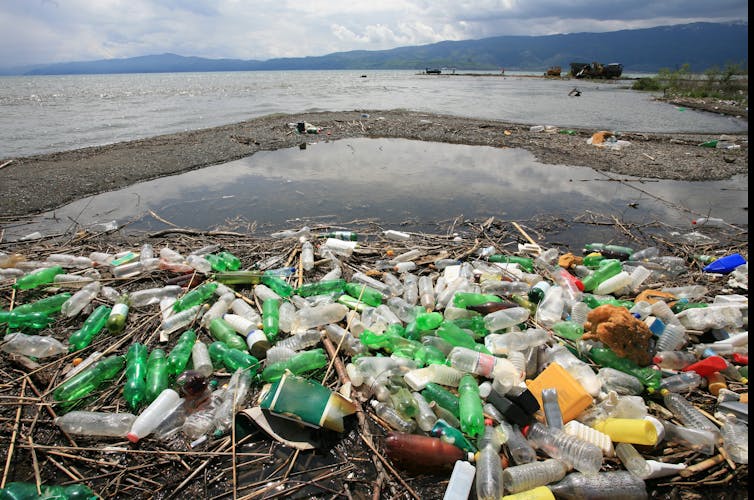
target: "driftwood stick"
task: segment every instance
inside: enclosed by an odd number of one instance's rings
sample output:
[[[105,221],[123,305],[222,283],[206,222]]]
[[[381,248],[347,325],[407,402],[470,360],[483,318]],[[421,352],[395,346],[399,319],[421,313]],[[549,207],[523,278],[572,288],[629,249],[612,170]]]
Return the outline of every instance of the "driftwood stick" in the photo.
[[[684,469],[679,471],[679,476],[682,478],[687,478],[700,472],[705,471],[723,462],[725,458],[720,454],[714,456],[691,466],[689,466]]]
[[[16,437],[19,431],[21,414],[24,405],[19,405],[16,412],[15,422],[8,450],[6,462],[2,480],[0,483],[0,489],[5,488],[6,483],[14,451]],[[20,392],[20,396],[23,397],[25,392],[27,380],[28,379],[24,378],[22,384]]]

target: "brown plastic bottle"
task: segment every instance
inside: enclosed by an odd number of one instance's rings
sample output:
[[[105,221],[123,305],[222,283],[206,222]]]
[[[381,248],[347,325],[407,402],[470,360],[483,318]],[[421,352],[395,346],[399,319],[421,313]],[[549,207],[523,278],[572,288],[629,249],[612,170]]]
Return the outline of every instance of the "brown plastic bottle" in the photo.
[[[392,432],[387,435],[385,442],[388,456],[398,465],[407,470],[418,472],[435,472],[439,470],[451,470],[457,460],[473,460],[473,455],[457,447],[438,438],[414,434]]]

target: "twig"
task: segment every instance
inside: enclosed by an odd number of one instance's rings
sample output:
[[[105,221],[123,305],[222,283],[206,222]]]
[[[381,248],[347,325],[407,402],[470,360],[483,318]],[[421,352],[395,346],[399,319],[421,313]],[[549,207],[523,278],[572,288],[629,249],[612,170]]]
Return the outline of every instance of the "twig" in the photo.
[[[14,451],[16,437],[18,433],[20,425],[20,419],[23,406],[19,405],[16,412],[16,417],[13,432],[11,438],[10,444],[8,449],[6,463],[2,479],[0,483],[0,489],[6,488],[5,487]],[[26,387],[27,379],[23,378],[22,384],[19,396],[24,397]]]
[[[5,167],[12,163],[14,160],[12,159],[7,161],[2,164],[0,164],[0,169],[4,168]]]
[[[725,458],[720,454],[719,454],[693,465],[679,471],[679,478],[687,478],[700,472],[705,471],[723,462]]]

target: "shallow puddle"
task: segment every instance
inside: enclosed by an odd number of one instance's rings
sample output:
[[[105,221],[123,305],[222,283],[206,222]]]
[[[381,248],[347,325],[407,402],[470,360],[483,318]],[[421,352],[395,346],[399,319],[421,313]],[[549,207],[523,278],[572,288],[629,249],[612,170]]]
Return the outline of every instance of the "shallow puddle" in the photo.
[[[87,227],[112,220],[132,230],[157,230],[169,228],[165,220],[181,228],[208,229],[249,227],[256,222],[258,234],[267,234],[276,229],[374,219],[387,228],[399,226],[405,230],[432,232],[437,222],[462,217],[476,219],[526,220],[539,216],[557,216],[569,221],[586,213],[615,217],[626,222],[661,222],[687,229],[691,220],[702,214],[720,218],[732,224],[748,224],[748,175],[715,182],[691,182],[646,180],[614,174],[603,174],[589,168],[541,164],[526,150],[460,145],[398,139],[354,138],[304,144],[296,148],[259,152],[247,158],[178,175],[136,184],[127,188],[82,199],[24,223],[5,226],[5,239],[13,240],[37,231],[45,235],[67,231],[77,224]]]

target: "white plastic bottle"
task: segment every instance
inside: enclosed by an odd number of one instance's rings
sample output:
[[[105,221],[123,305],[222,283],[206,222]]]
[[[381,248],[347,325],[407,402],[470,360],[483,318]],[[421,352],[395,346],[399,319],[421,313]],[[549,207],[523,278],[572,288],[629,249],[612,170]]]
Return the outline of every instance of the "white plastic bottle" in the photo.
[[[162,391],[158,396],[134,421],[130,431],[126,436],[128,440],[134,443],[147,436],[155,429],[160,422],[177,403],[180,397],[175,390],[168,388]]]

